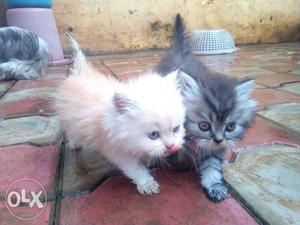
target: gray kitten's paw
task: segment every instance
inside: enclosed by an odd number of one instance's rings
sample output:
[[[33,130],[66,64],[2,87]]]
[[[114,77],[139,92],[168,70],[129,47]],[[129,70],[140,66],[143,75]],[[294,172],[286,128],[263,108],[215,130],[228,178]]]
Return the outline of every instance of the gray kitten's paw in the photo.
[[[145,195],[158,194],[160,191],[160,187],[158,183],[153,179],[149,180],[144,183],[140,184],[137,185],[138,192],[141,194]]]
[[[227,198],[229,191],[228,193],[228,188],[222,183],[215,183],[217,184],[213,184],[210,188],[206,189],[206,193],[209,199],[213,201],[214,202],[219,202]]]

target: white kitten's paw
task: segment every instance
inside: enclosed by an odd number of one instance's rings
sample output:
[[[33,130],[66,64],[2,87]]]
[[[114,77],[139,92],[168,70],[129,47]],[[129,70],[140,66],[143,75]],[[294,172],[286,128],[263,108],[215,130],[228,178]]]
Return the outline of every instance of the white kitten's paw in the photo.
[[[66,148],[70,150],[73,150],[77,151],[81,150],[81,147],[71,140],[68,140],[66,143]]]
[[[153,179],[149,180],[146,181],[146,182],[138,184],[137,187],[139,193],[145,195],[158,194],[160,191],[160,187],[158,183]]]

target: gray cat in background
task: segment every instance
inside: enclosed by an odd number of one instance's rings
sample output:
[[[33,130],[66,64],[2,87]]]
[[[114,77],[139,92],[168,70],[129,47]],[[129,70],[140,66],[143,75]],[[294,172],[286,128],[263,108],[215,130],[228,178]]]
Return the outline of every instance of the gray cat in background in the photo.
[[[239,80],[223,75],[210,73],[207,69],[192,53],[190,49],[189,37],[185,33],[185,28],[182,17],[178,14],[175,21],[173,41],[172,47],[165,57],[157,64],[156,71],[163,76],[177,69],[178,69],[190,75],[190,79],[185,81],[185,90],[184,94],[187,111],[185,126],[187,134],[186,139],[188,144],[193,146],[192,150],[200,175],[201,184],[205,191],[209,199],[215,202],[223,201],[228,195],[228,190],[223,180],[223,170],[222,166],[225,154],[227,149],[235,146],[235,141],[242,138],[246,130],[250,125],[254,118],[254,111],[258,103],[250,97],[255,83],[253,80]]]
[[[4,27],[0,29],[0,80],[11,80],[34,79],[44,75],[44,71],[48,64],[49,60],[49,53],[48,48],[46,42],[33,33],[23,29],[15,27]]]

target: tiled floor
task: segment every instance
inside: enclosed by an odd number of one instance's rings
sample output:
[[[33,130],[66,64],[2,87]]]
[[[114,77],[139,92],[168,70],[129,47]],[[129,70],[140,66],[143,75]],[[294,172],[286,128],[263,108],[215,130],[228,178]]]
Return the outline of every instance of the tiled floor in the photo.
[[[50,68],[46,77],[35,81],[0,82],[0,212],[1,224],[73,224],[87,225],[98,224],[138,224],[150,225],[159,224],[188,224],[192,225],[211,224],[255,224],[261,222],[273,224],[300,224],[300,219],[295,215],[300,215],[300,197],[296,194],[291,196],[300,179],[299,157],[300,135],[300,43],[286,43],[286,44],[251,46],[242,46],[235,54],[198,57],[211,69],[241,78],[255,78],[257,84],[253,95],[260,103],[255,123],[246,136],[228,155],[228,161],[234,155],[235,160],[226,166],[225,178],[231,188],[232,197],[218,204],[208,201],[198,184],[196,172],[180,172],[166,169],[156,169],[152,171],[160,182],[162,188],[159,196],[138,196],[134,186],[100,155],[96,152],[81,153],[69,150],[62,145],[62,133],[58,128],[58,122],[51,104],[56,88],[67,75],[67,67]],[[5,196],[7,188],[13,181],[25,177],[35,179],[43,185],[48,195],[48,205],[41,215],[34,219],[25,221],[12,217],[5,207]],[[153,51],[129,54],[98,56],[89,57],[97,69],[107,75],[117,76],[124,79],[139,75],[153,67],[163,55],[165,51]],[[33,209],[27,206],[23,206],[19,209],[23,215],[31,215]],[[270,179],[257,179],[266,175],[276,177],[276,184]],[[280,212],[285,212],[279,217],[272,217]],[[255,177],[250,175],[255,172]]]

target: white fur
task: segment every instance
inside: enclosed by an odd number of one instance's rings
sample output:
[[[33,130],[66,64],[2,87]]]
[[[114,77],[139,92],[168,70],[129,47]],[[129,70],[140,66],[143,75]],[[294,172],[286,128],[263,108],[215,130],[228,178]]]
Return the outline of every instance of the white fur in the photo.
[[[86,149],[97,149],[113,163],[121,169],[137,186],[138,191],[142,194],[150,194],[159,192],[159,185],[141,162],[142,158],[147,157],[158,157],[168,155],[166,146],[170,145],[174,145],[180,148],[183,143],[184,131],[183,125],[185,116],[185,109],[184,109],[177,80],[177,71],[169,76],[163,77],[151,72],[123,83],[111,77],[106,77],[98,73],[86,61],[83,54],[79,52],[78,45],[71,45],[75,48],[75,68],[74,75],[65,80],[60,88],[56,103],[58,114],[61,121],[62,128],[66,131],[66,135],[75,145],[79,145]],[[152,141],[147,135],[154,131],[160,131],[160,138]],[[180,124],[180,130],[174,134],[173,129]],[[72,42],[76,41],[69,36]]]

